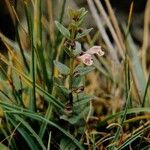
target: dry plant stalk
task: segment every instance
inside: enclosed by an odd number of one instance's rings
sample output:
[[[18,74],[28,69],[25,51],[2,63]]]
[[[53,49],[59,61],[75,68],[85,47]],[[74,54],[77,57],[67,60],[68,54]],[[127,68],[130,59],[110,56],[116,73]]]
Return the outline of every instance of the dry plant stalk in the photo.
[[[143,70],[146,80],[148,79],[148,75],[146,65],[146,59],[147,51],[150,39],[149,29],[150,25],[150,0],[147,0],[147,2],[144,15],[144,26],[143,39],[143,43],[141,48],[142,54],[141,53],[142,60],[142,64]]]

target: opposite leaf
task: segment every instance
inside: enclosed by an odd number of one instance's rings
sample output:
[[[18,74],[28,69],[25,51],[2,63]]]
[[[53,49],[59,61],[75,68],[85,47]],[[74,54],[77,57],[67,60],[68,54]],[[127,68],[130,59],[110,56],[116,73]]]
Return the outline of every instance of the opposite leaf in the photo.
[[[54,64],[58,70],[62,75],[67,75],[71,72],[70,71],[69,67],[68,67],[60,62],[59,62],[55,60],[54,63]]]
[[[88,35],[89,33],[93,28],[89,28],[91,29],[84,30],[82,33],[78,33],[76,37],[76,41],[77,40],[83,37],[84,36]]]
[[[73,49],[73,55],[76,56],[82,53],[81,43],[80,45],[80,43],[76,41],[76,43],[75,41],[76,47],[74,51]]]
[[[80,75],[81,76],[85,75],[90,72],[94,70],[96,68],[93,66],[88,66],[86,67],[79,65],[75,68],[74,72],[75,76]]]
[[[61,32],[63,36],[69,39],[70,35],[70,33],[68,29],[66,28],[61,24],[57,21],[55,21],[55,23],[59,31]]]

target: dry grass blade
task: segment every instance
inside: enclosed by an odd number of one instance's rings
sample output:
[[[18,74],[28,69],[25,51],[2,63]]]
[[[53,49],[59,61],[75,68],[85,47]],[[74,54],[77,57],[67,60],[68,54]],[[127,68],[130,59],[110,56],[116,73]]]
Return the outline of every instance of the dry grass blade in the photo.
[[[12,19],[14,25],[16,21],[16,18],[13,11],[12,6],[13,8],[13,3],[10,2],[12,1],[6,0],[5,1],[5,2],[8,8],[8,10]]]
[[[112,24],[114,27],[114,28],[116,31],[118,37],[118,41],[119,40],[121,45],[122,45],[124,51],[125,48],[123,36],[121,32],[120,28],[118,24],[118,22],[116,18],[115,14],[113,10],[109,0],[105,0],[106,6],[108,10],[109,15],[112,22]]]
[[[101,5],[101,1],[97,0],[95,0],[97,7],[104,19],[106,23],[106,24],[108,27],[113,37],[114,41],[115,41],[118,48],[117,49],[119,52],[122,58],[124,59],[124,54],[123,50],[124,48],[121,44],[119,40],[119,36],[118,38],[117,34],[114,29],[110,21],[109,17],[106,12],[105,9],[104,10],[102,3]]]
[[[55,38],[54,31],[54,25],[53,12],[52,5],[53,5],[52,1],[47,0],[48,13],[48,17],[49,21],[48,19],[49,23],[49,32],[51,43],[54,43]]]
[[[142,57],[142,65],[144,74],[146,78],[147,79],[148,79],[148,75],[146,67],[146,58],[148,46],[148,44],[150,40],[149,41],[150,36],[149,32],[150,20],[150,0],[147,0],[146,9],[145,7],[144,22],[144,29],[143,36],[143,40],[142,49],[141,47],[142,55],[141,53]]]
[[[98,28],[100,32],[102,37],[106,44],[109,49],[110,54],[112,58],[116,64],[119,64],[119,59],[118,61],[117,53],[110,40],[103,25],[102,25],[103,23],[101,22],[103,22],[98,13],[93,1],[89,0],[87,0],[88,4],[94,19]]]
[[[131,24],[133,14],[134,2],[132,1],[131,5],[130,3],[130,8],[128,18],[128,20],[126,32],[126,37],[128,35],[130,26]]]

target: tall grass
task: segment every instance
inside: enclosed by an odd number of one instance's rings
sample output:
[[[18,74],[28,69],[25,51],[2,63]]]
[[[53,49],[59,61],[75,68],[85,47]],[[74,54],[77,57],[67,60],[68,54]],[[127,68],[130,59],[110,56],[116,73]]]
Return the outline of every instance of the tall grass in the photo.
[[[7,3],[16,27],[16,40],[12,41],[0,32],[0,37],[8,52],[7,56],[0,52],[0,91],[0,149],[31,149],[36,150],[63,149],[67,150],[72,149],[120,149],[149,149],[150,145],[149,141],[150,121],[150,97],[149,84],[150,80],[149,71],[147,67],[146,55],[148,52],[148,36],[150,20],[148,18],[150,10],[149,0],[147,2],[145,9],[143,43],[141,47],[135,43],[130,32],[131,27],[134,3],[132,3],[129,11],[128,22],[123,22],[119,24],[109,0],[105,0],[106,7],[105,9],[100,0],[87,0],[87,4],[94,20],[96,32],[91,36],[90,29],[85,30],[81,24],[84,20],[87,12],[83,9],[76,10],[65,8],[68,1],[62,0],[60,6],[60,14],[56,16],[53,6],[57,4],[57,1],[25,0],[21,2],[24,15],[25,25],[20,19],[17,8],[11,3]],[[104,57],[93,56],[94,64],[88,67],[78,63],[75,58],[80,53],[96,44],[101,45],[105,53]],[[64,17],[68,9],[70,14],[82,20],[76,20],[75,25],[72,22],[68,25],[65,24]],[[71,48],[76,54],[70,52],[70,41],[77,44]],[[110,40],[110,37],[105,30],[108,28],[113,40]],[[66,19],[71,21],[71,16]]]

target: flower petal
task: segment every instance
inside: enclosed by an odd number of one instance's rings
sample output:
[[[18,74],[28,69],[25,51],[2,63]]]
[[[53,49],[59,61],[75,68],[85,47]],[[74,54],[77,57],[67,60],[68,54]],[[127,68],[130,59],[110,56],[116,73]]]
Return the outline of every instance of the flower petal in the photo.
[[[96,54],[100,56],[103,56],[104,54],[104,52],[101,48],[101,46],[93,46],[93,47],[86,51],[86,53],[91,54]]]
[[[82,55],[77,57],[78,59],[82,61],[85,65],[90,66],[93,64],[93,60],[91,55],[86,53]]]

